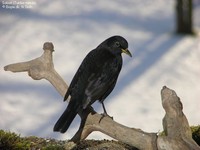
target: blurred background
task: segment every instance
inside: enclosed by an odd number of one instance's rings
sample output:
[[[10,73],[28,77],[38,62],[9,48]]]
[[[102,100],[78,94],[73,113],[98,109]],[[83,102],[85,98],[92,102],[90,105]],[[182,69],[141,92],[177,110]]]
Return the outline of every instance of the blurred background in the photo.
[[[195,0],[191,3],[187,0],[171,0],[166,1],[160,0],[119,0],[111,1],[103,0],[99,1],[87,0],[83,1],[79,0],[68,1],[56,0],[42,0],[38,1],[34,0],[0,0],[0,53],[0,129],[16,132],[24,136],[28,136],[32,135],[36,136],[60,139],[70,139],[78,129],[80,119],[77,117],[66,134],[62,134],[53,132],[53,127],[57,120],[63,112],[67,105],[59,94],[50,83],[45,80],[34,81],[25,73],[19,73],[5,72],[3,67],[9,64],[31,60],[39,56],[43,53],[42,47],[44,42],[48,41],[53,42],[55,50],[53,55],[55,68],[68,84],[69,84],[76,71],[86,54],[107,38],[114,35],[120,35],[126,38],[129,43],[129,48],[133,55],[132,59],[123,54],[124,62],[122,70],[116,86],[114,90],[105,102],[108,114],[114,117],[114,120],[126,126],[138,128],[148,132],[158,132],[163,130],[162,125],[162,119],[165,114],[161,104],[160,90],[165,85],[174,90],[181,99],[183,106],[183,110],[191,126],[200,124],[200,84],[200,6],[200,0]],[[98,132],[94,132],[87,138],[103,139],[108,137]],[[102,113],[103,111],[101,106],[97,101],[94,105],[96,111]],[[179,1],[180,5],[176,4]]]

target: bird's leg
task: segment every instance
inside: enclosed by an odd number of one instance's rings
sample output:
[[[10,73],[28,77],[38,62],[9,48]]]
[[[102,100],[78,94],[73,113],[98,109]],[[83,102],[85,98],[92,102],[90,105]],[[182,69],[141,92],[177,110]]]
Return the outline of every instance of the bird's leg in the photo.
[[[105,106],[103,102],[101,102],[104,112],[103,114],[104,116],[108,116],[107,112],[105,108]]]
[[[101,102],[104,112],[102,115],[102,119],[104,117],[110,117],[112,119],[114,118],[110,116],[107,114],[106,108],[105,110],[105,106],[102,100]]]

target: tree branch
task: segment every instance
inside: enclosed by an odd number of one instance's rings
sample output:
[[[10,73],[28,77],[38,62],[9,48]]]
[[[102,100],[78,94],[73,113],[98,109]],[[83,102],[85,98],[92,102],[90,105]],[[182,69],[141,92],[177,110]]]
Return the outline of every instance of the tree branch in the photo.
[[[79,114],[81,118],[81,123],[79,129],[72,139],[72,141],[77,142],[86,138],[91,132],[95,131],[99,131],[113,138],[135,147],[142,150],[145,149],[149,150],[164,149],[171,149],[176,150],[185,148],[186,149],[191,149],[191,148],[196,150],[200,149],[196,143],[192,139],[191,132],[186,118],[182,111],[182,105],[180,101],[175,92],[171,90],[164,86],[161,93],[163,107],[166,112],[163,122],[164,130],[167,136],[159,136],[155,133],[147,133],[139,129],[131,128],[125,126],[118,123],[114,121],[108,117],[103,117],[99,114],[94,111],[92,107],[90,107],[86,110]],[[68,86],[54,68],[52,56],[53,51],[53,43],[46,42],[43,47],[44,53],[39,57],[33,60],[25,62],[8,65],[4,67],[4,71],[21,72],[27,72],[32,79],[36,80],[45,79],[49,81],[63,97],[67,90]]]
[[[52,56],[54,51],[54,47],[52,43],[48,42],[45,42],[43,46],[44,53],[39,57],[30,61],[12,64],[5,66],[4,69],[5,71],[18,72],[28,72],[28,75],[33,78],[31,79],[38,80],[45,79],[49,81],[64,98],[64,96],[68,87],[67,85],[60,75],[55,71],[54,67],[53,60]]]
[[[176,95],[175,91],[172,90],[164,86],[162,90],[161,91],[161,95],[163,108],[164,108],[166,113],[164,118],[163,119],[163,125],[164,131],[166,136],[159,136],[157,141],[158,149],[175,150],[181,149],[186,150],[199,150],[200,148],[195,142],[192,138],[192,133],[188,122],[186,117],[182,111],[183,107],[179,97]]]

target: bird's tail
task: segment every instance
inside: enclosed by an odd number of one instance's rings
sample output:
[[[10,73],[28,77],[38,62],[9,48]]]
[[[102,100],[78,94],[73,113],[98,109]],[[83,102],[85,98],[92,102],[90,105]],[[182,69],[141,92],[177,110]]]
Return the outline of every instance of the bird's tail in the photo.
[[[58,132],[65,133],[69,127],[73,120],[76,116],[78,111],[77,110],[79,109],[73,107],[77,105],[72,104],[74,103],[72,102],[70,102],[68,106],[64,112],[56,123],[53,130]]]

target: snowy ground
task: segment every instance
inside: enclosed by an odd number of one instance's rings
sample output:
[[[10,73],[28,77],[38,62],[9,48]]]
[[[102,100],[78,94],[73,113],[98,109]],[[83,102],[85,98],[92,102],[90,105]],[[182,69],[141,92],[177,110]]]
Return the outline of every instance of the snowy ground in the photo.
[[[113,35],[122,35],[129,41],[129,48],[133,55],[133,59],[124,55],[124,65],[115,89],[105,102],[108,113],[119,123],[132,127],[139,128],[145,131],[152,132],[157,132],[162,130],[162,119],[165,113],[161,106],[160,91],[163,85],[165,85],[175,90],[183,103],[185,113],[191,125],[195,125],[200,124],[200,116],[198,112],[200,108],[200,36],[179,36],[174,34],[175,27],[174,18],[174,9],[175,5],[174,0],[162,1],[164,0],[122,0],[108,1],[104,0],[98,1],[89,0],[85,1],[76,0],[70,1],[26,0],[28,8],[16,8],[17,4],[6,4],[6,2],[15,2],[11,0],[5,0],[0,2],[0,39],[1,43],[0,48],[0,93],[1,97],[0,102],[0,112],[1,116],[0,125],[0,129],[4,129],[17,132],[24,136],[34,135],[44,137],[53,137],[59,139],[64,139],[72,137],[78,126],[79,118],[76,119],[66,134],[54,133],[52,129],[57,120],[63,112],[67,104],[62,102],[62,98],[46,80],[34,81],[28,77],[26,73],[16,73],[6,72],[2,69],[7,64],[29,60],[37,57],[42,54],[42,46],[44,42],[49,41],[53,42],[55,47],[54,60],[55,68],[68,84],[70,82],[80,63],[87,53],[105,39]],[[194,14],[194,23],[196,31],[200,29],[200,3],[196,0]],[[92,133],[89,138],[99,139],[108,137],[99,133]],[[99,113],[103,112],[100,104],[96,103],[95,108]]]

